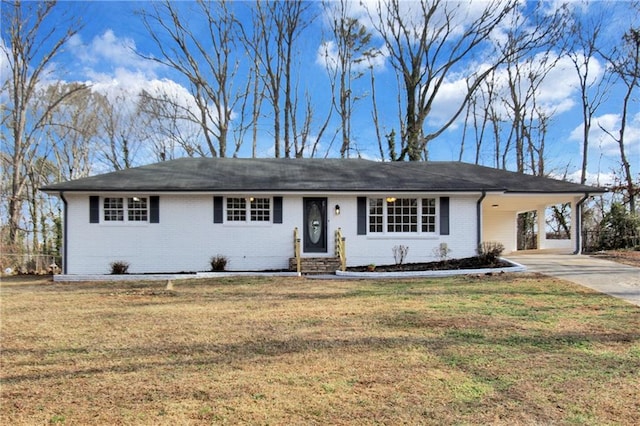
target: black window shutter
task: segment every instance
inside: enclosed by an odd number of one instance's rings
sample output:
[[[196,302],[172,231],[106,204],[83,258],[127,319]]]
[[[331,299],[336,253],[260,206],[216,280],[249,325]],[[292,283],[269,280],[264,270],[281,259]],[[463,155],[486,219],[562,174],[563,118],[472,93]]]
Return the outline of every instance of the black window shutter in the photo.
[[[357,197],[357,235],[367,235],[367,197]]]
[[[213,215],[213,222],[216,223],[223,223],[223,197],[219,196],[214,196],[213,199],[214,210]]]
[[[449,197],[440,197],[440,235],[450,235],[450,224],[449,215],[450,211],[449,206]]]
[[[100,210],[99,203],[99,196],[90,196],[89,199],[89,209],[90,223],[99,223]]]
[[[160,222],[159,217],[159,196],[151,196],[150,199],[150,223],[158,223]]]
[[[280,197],[273,197],[273,223],[276,224],[282,224],[283,222],[283,197],[279,196]]]

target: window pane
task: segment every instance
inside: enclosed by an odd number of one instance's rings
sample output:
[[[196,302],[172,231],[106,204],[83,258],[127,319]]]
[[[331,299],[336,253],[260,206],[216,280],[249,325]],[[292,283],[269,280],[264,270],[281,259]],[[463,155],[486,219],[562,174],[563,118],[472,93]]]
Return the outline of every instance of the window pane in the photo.
[[[129,221],[147,221],[147,198],[133,197],[127,199],[127,215]]]
[[[383,232],[383,199],[379,198],[380,199],[369,199],[369,232]]]
[[[251,221],[270,221],[270,198],[253,198],[250,203],[251,209]]]
[[[387,232],[418,232],[417,219],[417,199],[406,198],[404,199],[389,199],[387,202]]]
[[[246,200],[243,198],[227,198],[227,221],[246,221]]]
[[[103,202],[104,220],[107,221],[124,221],[124,213],[123,198],[111,197],[106,197]]]
[[[433,197],[428,199],[422,199],[422,232],[428,232],[432,233],[435,232],[436,214],[436,201]]]

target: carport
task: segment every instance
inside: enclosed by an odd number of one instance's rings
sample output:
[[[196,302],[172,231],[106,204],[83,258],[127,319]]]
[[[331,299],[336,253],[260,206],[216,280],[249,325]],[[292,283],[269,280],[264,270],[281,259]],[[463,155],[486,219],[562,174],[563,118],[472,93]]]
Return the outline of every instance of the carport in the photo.
[[[581,194],[519,193],[503,192],[505,193],[487,193],[481,203],[482,224],[481,228],[482,236],[481,241],[497,241],[503,244],[505,254],[517,252],[518,248],[517,241],[518,215],[524,212],[535,211],[537,215],[537,250],[546,251],[550,250],[568,253],[580,253],[581,249],[580,233],[580,219],[582,204],[589,195],[585,193]],[[546,233],[546,213],[548,207],[570,203],[570,239],[548,239]]]

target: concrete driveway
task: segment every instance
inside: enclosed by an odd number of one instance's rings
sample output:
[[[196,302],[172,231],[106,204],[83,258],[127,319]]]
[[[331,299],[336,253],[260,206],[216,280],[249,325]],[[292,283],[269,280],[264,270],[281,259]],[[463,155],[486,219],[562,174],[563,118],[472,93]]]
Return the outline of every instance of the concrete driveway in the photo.
[[[606,260],[583,255],[561,254],[515,253],[504,257],[527,267],[527,271],[541,273],[576,283],[595,290],[627,301],[640,307],[640,268],[629,266]]]

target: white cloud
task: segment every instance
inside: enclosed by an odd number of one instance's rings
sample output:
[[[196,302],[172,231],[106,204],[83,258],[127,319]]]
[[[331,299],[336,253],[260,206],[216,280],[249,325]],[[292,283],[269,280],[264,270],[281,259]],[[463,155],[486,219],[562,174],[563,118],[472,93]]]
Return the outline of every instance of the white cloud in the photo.
[[[162,66],[154,62],[143,58],[137,54],[134,40],[127,37],[118,37],[113,30],[108,30],[95,37],[89,42],[85,42],[80,35],[73,36],[68,43],[68,48],[72,55],[76,58],[80,72],[77,78],[90,85],[93,90],[106,96],[113,100],[117,97],[124,97],[131,106],[137,101],[139,93],[143,90],[158,94],[163,93],[170,93],[182,106],[193,105],[193,98],[186,89],[173,81],[168,79],[159,79],[156,72]]]
[[[538,86],[535,98],[538,106],[549,115],[556,115],[571,110],[575,105],[574,97],[577,90],[577,76],[569,59],[561,58]],[[433,124],[443,123],[453,115],[463,101],[468,89],[465,77],[458,75],[451,79],[446,79],[440,88],[430,115],[430,119]],[[530,87],[525,77],[531,72],[535,72],[536,67],[540,64],[542,59],[534,56],[528,63],[520,64],[520,72],[522,80],[518,90],[523,100]],[[495,73],[495,89],[500,99],[509,99],[508,73],[506,69],[502,68]],[[487,64],[475,64],[475,68],[471,66],[466,70],[469,75],[473,72],[480,73],[486,69]],[[498,106],[498,112],[506,120],[510,116],[505,104]],[[556,60],[552,56],[551,61]],[[465,119],[463,115],[459,119]]]
[[[143,58],[136,53],[136,45],[133,39],[125,37],[119,37],[110,29],[93,38],[89,43],[85,43],[80,35],[74,35],[68,42],[69,50],[77,59],[87,77],[94,79],[101,74],[110,74],[126,70],[130,73],[142,74],[148,78],[155,78],[159,64]]]
[[[586,180],[585,184],[594,186],[603,187],[610,186],[614,184],[619,178],[614,173],[610,172],[605,172],[603,171],[594,173],[587,171],[586,176]],[[575,171],[566,175],[566,180],[572,182],[576,183],[580,183],[581,177],[581,170],[575,170]],[[564,177],[560,175],[555,175],[551,177],[554,177],[558,179],[562,179]]]
[[[604,164],[611,165],[620,165],[620,148],[618,144],[611,135],[618,137],[621,117],[619,114],[608,113],[593,118],[589,134],[589,161],[590,169],[599,168],[598,164],[604,160]],[[627,124],[625,131],[625,152],[633,172],[637,172],[640,165],[640,111],[631,116]],[[583,124],[581,124],[570,132],[569,140],[582,145],[583,133]]]
[[[362,72],[370,68],[372,68],[378,72],[384,69],[387,56],[385,47],[381,46],[373,49],[377,50],[377,54],[369,57],[362,55],[353,58],[352,69],[353,72]],[[338,67],[339,57],[338,48],[334,40],[331,40],[321,43],[316,52],[316,64],[333,71]]]
[[[452,117],[459,108],[466,95],[467,89],[467,84],[465,78],[461,78],[454,80],[446,80],[439,88],[433,107],[429,116],[429,122],[434,125],[443,124]],[[462,114],[461,119],[464,119],[464,114]]]
[[[11,76],[11,71],[9,62],[5,53],[8,48],[5,43],[3,39],[0,38],[0,87],[3,87],[5,83]],[[5,103],[7,98],[9,95],[8,91],[2,90],[0,93],[0,102]]]

